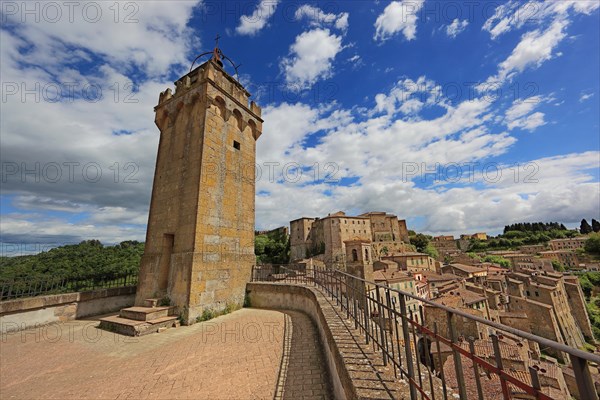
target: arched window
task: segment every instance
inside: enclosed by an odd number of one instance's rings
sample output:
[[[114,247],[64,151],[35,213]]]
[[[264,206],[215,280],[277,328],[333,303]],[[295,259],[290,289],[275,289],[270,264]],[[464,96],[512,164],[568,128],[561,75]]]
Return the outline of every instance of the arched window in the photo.
[[[367,261],[369,261],[369,256],[368,249],[365,249],[365,261],[369,262]]]
[[[252,133],[253,137],[256,141],[257,138],[258,140],[259,134],[256,124],[253,120],[249,120],[248,122],[248,126],[250,126]]]
[[[243,121],[242,116],[239,110],[235,109],[234,108],[233,115],[235,118],[236,125],[241,132],[243,129]]]
[[[358,261],[358,254],[356,249],[352,249],[352,258],[354,262]]]
[[[217,96],[214,101],[215,105],[216,105],[219,112],[219,114],[225,121],[226,113],[226,105],[224,100],[223,99],[223,98]]]

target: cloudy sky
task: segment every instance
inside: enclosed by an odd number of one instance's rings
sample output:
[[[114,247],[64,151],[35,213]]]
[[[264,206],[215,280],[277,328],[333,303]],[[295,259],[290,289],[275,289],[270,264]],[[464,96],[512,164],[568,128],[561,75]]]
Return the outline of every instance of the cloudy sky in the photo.
[[[571,226],[600,216],[600,82],[600,1],[488,1],[462,2],[425,0],[381,1],[204,1],[52,2],[1,2],[0,60],[2,91],[1,112],[1,240],[4,255],[15,255],[94,238],[106,243],[144,239],[159,132],[153,122],[153,109],[159,94],[187,71],[196,55],[212,49],[218,32],[222,51],[240,65],[239,78],[263,109],[264,131],[257,144],[256,228],[274,228],[302,216],[321,216],[340,210],[353,214],[373,210],[393,212],[408,221],[409,228],[424,232],[454,234],[478,231],[498,233],[505,224],[523,221],[559,221]]]

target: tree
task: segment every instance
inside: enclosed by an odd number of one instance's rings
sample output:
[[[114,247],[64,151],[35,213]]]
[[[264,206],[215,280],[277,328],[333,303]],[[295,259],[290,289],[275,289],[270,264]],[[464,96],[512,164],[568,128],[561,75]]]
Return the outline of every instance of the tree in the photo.
[[[592,233],[594,234],[590,234],[584,245],[584,248],[587,253],[600,255],[600,233]]]
[[[489,262],[493,263],[498,264],[502,267],[506,268],[510,268],[511,264],[510,261],[500,256],[492,255],[486,255],[483,259],[484,262]]]
[[[555,260],[553,260],[552,263],[553,269],[558,272],[565,272],[566,270],[566,268],[559,262]]]
[[[592,228],[586,220],[587,219],[582,219],[580,226],[580,233],[583,234],[588,234],[592,232],[593,230]]]
[[[595,219],[592,219],[592,224],[591,224],[593,232],[597,232],[596,233],[600,232],[600,222]]]
[[[419,252],[423,252],[428,245],[429,244],[429,240],[426,235],[419,233],[414,236],[410,237],[410,243],[415,246],[417,251]]]
[[[423,251],[426,254],[435,259],[437,259],[439,256],[437,249],[430,244],[428,244]]]

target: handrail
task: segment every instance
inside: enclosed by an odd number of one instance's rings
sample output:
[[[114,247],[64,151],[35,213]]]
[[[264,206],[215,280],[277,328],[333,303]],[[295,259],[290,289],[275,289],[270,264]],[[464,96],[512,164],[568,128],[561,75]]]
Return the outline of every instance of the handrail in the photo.
[[[485,398],[478,373],[479,368],[498,377],[504,399],[511,399],[511,390],[521,390],[539,400],[551,400],[550,396],[542,391],[537,370],[531,365],[527,367],[531,383],[526,383],[504,369],[500,347],[501,333],[507,333],[537,343],[541,348],[550,349],[556,352],[558,358],[570,362],[581,400],[599,400],[590,371],[590,362],[600,364],[600,357],[549,339],[474,315],[465,312],[380,283],[373,282],[336,269],[315,267],[304,267],[296,268],[292,265],[273,265],[254,268],[252,272],[252,280],[257,281],[263,280],[305,285],[315,285],[323,289],[323,294],[330,297],[363,333],[367,344],[371,343],[380,350],[385,366],[390,363],[396,375],[397,370],[409,383],[411,399],[415,400],[418,392],[422,398],[436,400],[432,379],[441,378],[444,399],[448,398],[440,343],[447,345],[454,359],[457,389],[461,400],[468,398],[464,375],[470,369],[474,374],[479,399]],[[488,335],[494,348],[492,361],[495,357],[495,365],[475,353],[473,337],[468,337],[470,351],[461,347],[459,334],[453,317],[461,317],[498,330]],[[448,332],[438,332],[438,321],[433,321],[433,327],[426,325],[424,321],[426,311],[423,304],[444,311],[446,315]],[[434,353],[429,351],[434,342],[437,346],[438,367],[435,367]],[[408,307],[407,298],[419,301],[418,310]],[[429,378],[429,396],[422,378],[423,368]],[[462,356],[474,364],[466,368],[462,365]],[[417,333],[419,337],[419,345],[425,348],[417,349]],[[410,361],[403,367],[403,358]],[[522,359],[526,367],[528,360]]]
[[[394,292],[421,302],[452,313],[484,324],[522,337],[531,340],[535,341],[545,346],[550,346],[574,356],[585,359],[588,361],[596,363],[600,365],[600,356],[574,348],[558,342],[548,339],[499,323],[461,311],[458,309],[446,306],[438,303],[388,286],[383,284],[372,282],[336,269],[335,271],[340,274],[361,281],[367,284],[376,286],[380,288]]]

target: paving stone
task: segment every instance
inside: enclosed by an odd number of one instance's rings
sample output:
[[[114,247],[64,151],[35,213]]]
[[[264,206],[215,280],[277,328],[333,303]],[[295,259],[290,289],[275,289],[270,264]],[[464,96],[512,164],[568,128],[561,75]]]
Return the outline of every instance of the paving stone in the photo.
[[[188,399],[211,398],[227,399],[274,398],[279,384],[283,387],[283,398],[319,398],[328,397],[329,384],[316,331],[307,315],[295,312],[243,309],[231,314],[191,326],[168,330],[158,335],[131,338],[97,329],[98,320],[85,320],[71,321],[60,324],[60,338],[54,330],[41,328],[5,336],[0,344],[0,398],[5,399],[119,399]],[[298,382],[296,390],[288,392],[292,376]],[[315,378],[313,365],[320,365],[320,380]],[[287,371],[279,371],[287,351]],[[284,350],[284,330],[291,338]]]

